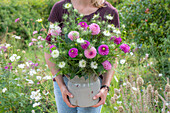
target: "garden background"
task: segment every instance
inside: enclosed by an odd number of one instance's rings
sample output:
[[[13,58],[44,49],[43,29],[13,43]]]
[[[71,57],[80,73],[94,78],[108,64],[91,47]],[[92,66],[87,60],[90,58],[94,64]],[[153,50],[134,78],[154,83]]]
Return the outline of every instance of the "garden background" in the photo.
[[[121,36],[125,40],[126,40],[131,48],[131,52],[124,57],[119,56],[118,65],[113,76],[111,86],[111,90],[108,95],[106,102],[103,106],[102,113],[131,112],[136,113],[140,112],[145,113],[161,112],[168,113],[170,112],[170,87],[169,83],[170,67],[169,63],[170,61],[169,51],[170,39],[170,27],[169,0],[107,0],[119,11]],[[57,112],[57,110],[54,97],[52,75],[49,70],[44,58],[44,48],[45,44],[43,40],[46,37],[49,26],[47,19],[50,13],[52,7],[57,0],[1,0],[0,3],[0,74],[0,112],[4,113],[5,112],[33,112],[43,112],[48,113]],[[42,22],[38,22],[37,19],[42,19]],[[37,41],[33,40],[32,38],[36,39]]]

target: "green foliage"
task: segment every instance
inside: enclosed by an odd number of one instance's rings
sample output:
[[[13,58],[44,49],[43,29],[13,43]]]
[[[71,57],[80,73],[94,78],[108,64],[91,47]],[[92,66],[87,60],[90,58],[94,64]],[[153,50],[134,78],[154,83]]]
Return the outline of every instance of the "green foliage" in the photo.
[[[170,31],[169,27],[170,23],[169,18],[170,18],[168,1],[157,0],[151,1],[153,0],[139,0],[131,1],[133,0],[129,0],[124,2],[118,6],[120,16],[121,24],[122,26],[123,24],[126,26],[125,29],[126,30],[123,35],[126,36],[130,43],[131,42],[137,42],[137,44],[141,46],[142,50],[139,51],[139,58],[146,53],[150,53],[152,58],[153,56],[158,62],[156,68],[157,69],[162,72],[167,77],[170,73],[169,69],[170,64],[168,63],[170,44],[170,36],[169,31]]]
[[[3,36],[5,32],[13,32],[17,34],[15,35],[19,35],[25,38],[25,39],[29,39],[27,38],[31,36],[30,35],[27,28],[25,27],[19,26],[18,23],[15,23],[15,19],[20,18],[23,22],[22,24],[26,26],[26,24],[30,23],[33,21],[34,21],[41,18],[43,19],[43,22],[47,24],[47,19],[51,10],[52,6],[58,1],[54,0],[18,0],[8,0],[10,1],[3,0],[0,4],[0,20],[1,18],[0,27],[0,35]],[[35,24],[36,23],[31,23],[33,24]]]

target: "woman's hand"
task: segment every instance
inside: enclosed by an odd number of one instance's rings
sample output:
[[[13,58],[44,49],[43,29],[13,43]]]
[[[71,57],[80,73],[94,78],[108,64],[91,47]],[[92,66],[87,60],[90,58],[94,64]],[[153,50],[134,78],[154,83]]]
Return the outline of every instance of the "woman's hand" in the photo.
[[[78,106],[75,106],[71,105],[71,104],[68,99],[67,96],[70,96],[68,97],[73,98],[73,96],[68,90],[66,87],[67,86],[63,86],[61,89],[61,93],[64,101],[68,106],[69,107],[74,108]]]
[[[91,106],[92,107],[99,107],[101,105],[105,104],[105,101],[107,96],[108,90],[104,88],[102,88],[98,94],[93,97],[93,99],[98,99],[100,96],[101,100],[95,105]]]

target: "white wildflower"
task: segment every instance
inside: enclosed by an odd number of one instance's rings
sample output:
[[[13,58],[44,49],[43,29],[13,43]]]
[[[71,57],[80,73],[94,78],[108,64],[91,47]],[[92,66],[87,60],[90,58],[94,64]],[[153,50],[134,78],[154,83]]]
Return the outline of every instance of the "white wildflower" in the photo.
[[[31,113],[35,113],[35,110],[32,110]]]
[[[116,110],[119,108],[115,107],[113,108]]]
[[[146,54],[146,57],[149,57],[149,54]]]
[[[86,61],[82,59],[82,60],[79,61],[79,67],[83,68],[86,67]]]
[[[15,57],[13,56],[12,55],[9,59],[13,62],[15,61]]]
[[[127,85],[125,84],[127,83],[123,83],[123,86]]]
[[[16,39],[21,39],[21,37],[19,36],[14,35],[11,37],[14,37]]]
[[[41,80],[43,78],[40,76],[36,76],[37,81],[38,80]]]
[[[16,59],[20,59],[21,57],[22,56],[17,56]]]
[[[85,42],[84,39],[80,38],[78,38],[77,41],[77,43],[84,43]]]
[[[57,58],[59,56],[59,52],[56,48],[56,50],[53,50],[51,54],[53,58]]]
[[[40,23],[41,21],[42,23],[42,19],[37,19],[39,20],[35,20]]]
[[[103,33],[105,36],[110,36],[112,34],[108,31],[110,30],[104,30]]]
[[[133,87],[131,88],[135,91],[137,91],[137,88]]]
[[[130,52],[130,55],[133,56],[133,52]]]
[[[58,66],[61,68],[65,67],[65,62],[63,61],[61,62],[59,62]]]
[[[110,14],[106,16],[106,19],[111,20],[113,20],[113,16],[111,16]]]
[[[119,61],[121,62],[119,63],[124,64],[126,60],[124,59],[123,59]]]
[[[117,104],[121,104],[123,102],[121,101],[117,101]]]
[[[91,63],[91,68],[96,69],[97,69],[98,64],[97,63],[96,61],[92,62]]]
[[[52,77],[50,76],[47,76],[43,77],[43,79],[48,80],[48,79],[52,79]]]
[[[124,23],[122,26],[123,30],[125,27]]]
[[[64,8],[68,9],[72,7],[73,6],[69,3],[66,3],[64,6]]]
[[[6,49],[7,48],[11,46],[10,44],[5,44]]]
[[[34,103],[33,106],[34,107],[38,106],[42,103],[39,102],[38,103]]]
[[[157,76],[161,77],[163,75],[161,73]]]
[[[113,32],[117,34],[121,34],[120,30],[118,29],[114,29]]]
[[[2,91],[4,94],[7,90],[7,88],[3,88]]]
[[[25,67],[25,64],[19,64],[18,67],[22,69]]]
[[[32,75],[37,74],[35,70],[36,69],[30,69],[29,74],[30,76],[34,76]]]
[[[31,80],[27,79],[25,80],[28,81],[28,84],[33,84],[35,83]]]

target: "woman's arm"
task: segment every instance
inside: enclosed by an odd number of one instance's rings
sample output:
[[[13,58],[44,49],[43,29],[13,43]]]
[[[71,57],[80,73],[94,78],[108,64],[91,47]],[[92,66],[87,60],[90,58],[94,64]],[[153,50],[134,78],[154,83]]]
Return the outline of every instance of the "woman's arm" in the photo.
[[[104,74],[102,82],[102,85],[105,85],[110,86],[111,81],[114,74],[114,70],[113,69],[114,67],[115,70],[117,66],[117,58],[116,61],[113,68],[112,68],[111,70],[107,71],[108,72]],[[96,99],[100,97],[102,99],[99,101],[100,102],[95,105],[91,107],[97,107],[106,103],[105,102],[107,96],[108,90],[106,88],[102,88],[98,94],[93,97],[93,99]]]
[[[73,98],[73,96],[68,90],[64,82],[62,75],[59,75],[55,77],[55,79],[58,84],[61,91],[62,95],[64,101],[68,106],[73,108],[77,106],[72,106],[67,98],[67,95],[72,98]],[[50,61],[49,58],[53,57],[49,54],[45,52],[44,54],[46,62],[53,76],[56,75],[57,72],[58,74],[59,70],[55,68],[56,66],[56,64]],[[50,44],[47,46],[49,47],[52,45]],[[50,28],[49,31],[50,33]],[[52,24],[51,22],[50,24]]]

